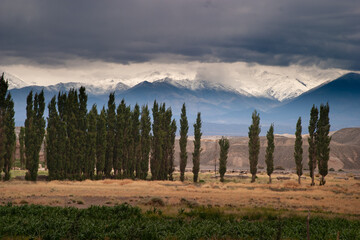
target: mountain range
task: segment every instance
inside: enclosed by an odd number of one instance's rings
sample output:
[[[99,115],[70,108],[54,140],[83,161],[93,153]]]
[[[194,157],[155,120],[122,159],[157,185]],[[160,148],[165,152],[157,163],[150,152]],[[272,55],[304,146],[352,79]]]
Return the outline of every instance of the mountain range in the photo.
[[[123,97],[127,103],[133,106],[137,103],[141,105],[146,104],[151,108],[155,99],[159,102],[165,102],[167,106],[172,108],[175,119],[178,121],[182,104],[186,102],[190,128],[195,120],[197,112],[201,112],[203,123],[203,135],[215,135],[246,136],[248,127],[251,121],[251,114],[256,108],[260,114],[262,129],[262,135],[266,135],[266,130],[271,123],[275,124],[275,133],[294,133],[297,118],[301,115],[303,122],[303,132],[306,133],[310,109],[313,104],[318,106],[329,101],[330,109],[331,130],[336,130],[346,127],[353,127],[360,126],[360,113],[358,104],[360,103],[360,75],[355,73],[349,73],[330,81],[325,81],[310,90],[297,88],[289,90],[294,82],[271,88],[271,86],[260,86],[252,92],[248,90],[237,89],[220,83],[201,80],[174,80],[170,78],[166,78],[151,82],[145,81],[131,87],[116,81],[100,81],[95,84],[71,83],[61,83],[49,86],[32,86],[6,72],[5,77],[9,82],[9,88],[15,102],[16,122],[17,127],[23,125],[25,119],[26,97],[31,90],[39,92],[43,89],[45,94],[45,98],[47,102],[60,91],[66,92],[70,89],[85,86],[88,94],[88,108],[97,103],[98,109],[107,104],[109,92],[115,92],[116,101],[117,105]],[[299,84],[304,86],[308,84],[299,80]],[[257,90],[264,93],[255,95]],[[189,135],[192,135],[192,129],[189,129]],[[280,79],[277,84],[281,83]]]

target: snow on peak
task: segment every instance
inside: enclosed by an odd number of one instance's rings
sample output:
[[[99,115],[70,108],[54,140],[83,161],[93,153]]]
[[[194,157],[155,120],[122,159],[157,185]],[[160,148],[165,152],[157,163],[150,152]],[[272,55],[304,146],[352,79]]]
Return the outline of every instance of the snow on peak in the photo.
[[[9,90],[17,88],[22,88],[27,86],[29,85],[22,80],[14,75],[10,74],[11,73],[4,72],[4,77],[6,81],[7,79],[9,86],[8,88]],[[1,69],[0,72],[2,72]]]

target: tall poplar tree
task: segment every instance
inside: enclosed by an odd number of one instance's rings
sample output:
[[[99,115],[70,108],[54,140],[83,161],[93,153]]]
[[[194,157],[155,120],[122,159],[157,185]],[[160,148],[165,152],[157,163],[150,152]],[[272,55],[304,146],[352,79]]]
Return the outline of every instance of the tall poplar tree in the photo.
[[[186,114],[186,108],[185,103],[184,103],[181,110],[180,127],[180,138],[179,142],[180,148],[180,180],[183,181],[184,181],[185,170],[187,163],[187,153],[186,146],[187,148],[188,126],[188,122]]]
[[[106,111],[104,107],[103,108],[97,119],[97,124],[96,145],[96,165],[97,179],[101,178],[104,174],[105,160],[107,140],[106,136],[107,132],[106,127]]]
[[[274,126],[272,123],[266,135],[267,139],[267,146],[266,151],[265,160],[267,167],[267,173],[269,177],[269,183],[271,183],[271,174],[273,173],[274,167],[274,152],[275,148],[274,139]]]
[[[57,99],[59,121],[57,125],[57,145],[59,157],[58,165],[57,166],[59,179],[65,179],[67,176],[67,165],[68,150],[67,146],[68,142],[67,131],[67,127],[66,122],[67,114],[66,110],[67,96],[65,93],[61,93],[59,92]]]
[[[22,170],[25,166],[25,145],[24,147],[25,143],[24,141],[25,137],[25,129],[26,128],[22,127],[20,129],[19,137],[20,159],[20,165]]]
[[[155,100],[153,104],[152,112],[153,116],[153,121],[152,128],[153,134],[151,144],[151,155],[150,162],[151,178],[152,180],[156,180],[158,179],[159,167],[159,161],[161,153],[160,150],[161,150],[160,125],[159,109],[159,105],[156,100]]]
[[[56,107],[56,97],[54,96],[48,105],[48,111],[46,141],[46,159],[49,176],[49,180],[52,180],[59,179],[59,172],[58,174],[59,168],[59,162],[61,157],[60,154],[58,147],[58,131],[57,133],[59,118],[58,113]]]
[[[133,178],[134,176],[134,171],[136,171],[136,177],[140,178],[140,161],[141,157],[140,140],[140,119],[139,121],[140,113],[140,108],[138,104],[136,104],[131,115],[132,125],[131,133],[132,141],[131,149],[132,153],[132,158],[131,171],[130,169],[131,176],[129,177]]]
[[[140,125],[140,133],[141,133],[140,137],[141,153],[141,157],[139,173],[139,178],[145,180],[147,176],[149,168],[149,157],[151,146],[151,137],[150,133],[151,129],[151,122],[149,110],[147,105],[143,106],[142,107]]]
[[[107,125],[107,146],[106,150],[105,167],[105,174],[109,179],[113,166],[114,156],[115,146],[115,133],[116,119],[115,108],[116,110],[115,102],[115,98],[114,93],[110,93],[108,103],[108,108],[106,113]]]
[[[94,104],[88,114],[87,119],[88,125],[86,147],[86,159],[84,169],[85,169],[84,173],[86,178],[94,179],[94,171],[96,160],[96,151],[97,129],[97,125],[98,113],[96,104]]]
[[[196,122],[193,126],[194,126],[194,142],[193,163],[193,172],[194,176],[193,177],[193,181],[196,182],[198,181],[198,176],[200,168],[200,163],[201,143],[201,135],[202,137],[201,128],[202,124],[201,119],[201,114],[202,113],[198,112]]]
[[[130,107],[131,106],[126,106],[124,113],[124,125],[123,134],[124,142],[122,151],[123,153],[122,165],[123,167],[123,177],[125,178],[129,178],[133,176],[133,170],[131,173],[131,170],[135,169],[130,165],[132,164],[133,152],[131,147],[133,143],[133,139],[131,135],[132,133],[132,113]]]
[[[169,180],[173,181],[173,173],[175,169],[174,163],[175,145],[175,141],[177,128],[175,119],[173,119],[171,123],[170,130],[170,144],[169,161],[169,173],[168,171]]]
[[[36,181],[38,172],[39,160],[39,153],[44,139],[45,129],[45,120],[43,116],[44,112],[45,106],[44,92],[42,90],[40,94],[36,93],[33,100],[33,94],[31,90],[27,98],[27,107],[26,109],[27,113],[27,117],[25,121],[25,144],[26,166],[28,171],[26,174],[26,180]]]
[[[309,166],[310,176],[312,179],[311,186],[315,185],[314,176],[315,178],[314,173],[317,163],[317,154],[316,150],[317,134],[318,111],[314,104],[313,106],[310,113],[309,128],[308,126],[309,134],[308,140],[309,146],[309,151],[308,149],[309,155]]]
[[[162,121],[161,127],[162,125],[162,135],[163,143],[162,148],[163,156],[161,166],[161,172],[160,179],[163,180],[168,180],[168,178],[170,163],[171,143],[171,130],[172,112],[171,108],[166,109],[165,104],[164,102],[162,105],[161,111]]]
[[[296,165],[296,170],[298,177],[298,183],[301,184],[301,176],[303,173],[303,167],[302,160],[303,156],[302,139],[302,132],[301,117],[299,117],[299,118],[296,125],[296,130],[295,135],[296,139],[295,140],[294,153],[294,157]]]
[[[78,94],[79,102],[79,109],[77,117],[78,119],[78,141],[83,144],[79,145],[78,157],[78,161],[80,165],[81,174],[82,173],[84,178],[88,178],[89,177],[89,173],[87,168],[85,167],[89,165],[88,161],[90,160],[87,155],[87,144],[86,144],[88,139],[87,137],[88,131],[87,133],[88,128],[87,113],[87,102],[88,96],[87,96],[85,87],[81,86],[79,90],[79,96]]]
[[[322,104],[320,106],[320,114],[319,119],[317,125],[317,140],[316,153],[317,155],[319,172],[321,176],[320,185],[325,185],[326,181],[325,182],[325,177],[328,173],[328,163],[330,151],[330,144],[331,138],[329,135],[330,128],[329,111],[329,107],[328,102],[326,105]]]
[[[66,124],[67,136],[66,147],[67,151],[66,164],[66,173],[67,171],[66,177],[72,180],[81,178],[81,156],[79,159],[80,153],[80,146],[78,145],[84,144],[79,141],[79,120],[78,122],[79,106],[78,95],[77,90],[71,88],[67,95],[65,108],[66,114]]]
[[[4,77],[4,73],[3,73],[0,78],[0,181],[1,179],[1,173],[3,169],[4,163],[4,158],[6,150],[5,146],[6,144],[5,123],[6,103],[6,98],[8,87],[8,82],[4,80],[6,79]]]
[[[126,109],[126,105],[124,100],[123,98],[121,102],[118,106],[117,110],[116,129],[116,137],[115,135],[116,140],[115,142],[116,156],[114,159],[113,165],[114,169],[114,174],[116,178],[120,178],[121,176],[121,170],[123,167],[123,161],[126,157],[125,154],[126,152],[124,148],[125,148],[125,144],[126,124],[125,115]]]
[[[5,146],[4,167],[4,172],[5,174],[4,179],[5,181],[10,180],[10,172],[12,164],[12,161],[14,157],[15,144],[16,142],[15,125],[14,114],[15,116],[14,107],[14,103],[13,101],[10,93],[8,93],[5,102],[6,107],[5,112],[5,119],[4,125],[6,142],[5,140]]]
[[[222,182],[224,182],[224,176],[226,172],[226,168],[228,155],[229,147],[230,147],[229,140],[226,138],[222,137],[219,141],[220,149],[219,168],[220,180]]]
[[[260,119],[259,115],[256,110],[255,110],[252,115],[252,124],[249,128],[248,137],[249,135],[249,141],[248,145],[249,151],[249,155],[250,171],[252,175],[252,177],[251,182],[255,182],[256,175],[257,171],[258,157],[260,149],[260,140],[259,135],[261,130],[260,127]]]

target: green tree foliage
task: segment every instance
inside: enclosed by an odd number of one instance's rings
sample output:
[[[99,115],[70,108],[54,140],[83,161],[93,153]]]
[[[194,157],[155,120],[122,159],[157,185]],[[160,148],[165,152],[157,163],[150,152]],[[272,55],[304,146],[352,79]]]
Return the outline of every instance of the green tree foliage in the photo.
[[[147,176],[149,168],[149,158],[151,146],[151,137],[150,133],[151,129],[151,122],[149,110],[147,104],[146,106],[142,106],[141,116],[140,127],[140,137],[141,155],[139,173],[139,178],[145,180]]]
[[[84,169],[85,169],[84,173],[86,178],[94,179],[94,171],[96,160],[96,151],[97,129],[97,125],[98,113],[96,104],[94,104],[91,109],[87,116],[88,126],[87,134],[86,149],[86,159]]]
[[[57,147],[59,156],[58,167],[57,165],[58,173],[58,178],[60,179],[64,179],[68,176],[66,174],[67,172],[67,167],[69,167],[65,164],[67,163],[68,151],[67,147],[68,141],[67,134],[66,115],[66,111],[67,95],[64,93],[59,93],[57,99],[58,110],[59,120],[57,126]]]
[[[3,169],[5,174],[4,179],[5,181],[10,180],[10,172],[12,164],[12,160],[14,157],[15,145],[16,141],[15,126],[14,114],[15,116],[14,107],[14,103],[13,101],[10,93],[8,93],[5,102],[6,107],[5,110],[4,126],[5,138],[6,139],[5,144],[5,148],[4,165]]]
[[[99,178],[104,175],[105,162],[106,148],[107,143],[106,140],[107,140],[106,136],[107,132],[106,125],[106,111],[104,107],[103,108],[97,119],[97,124],[96,145],[96,165],[97,177]]]
[[[14,103],[12,99],[11,95],[8,91],[8,82],[4,79],[4,72],[0,78],[0,180],[1,178],[1,172],[4,171],[5,175],[3,180],[10,180],[10,172],[12,161],[14,157],[15,144],[16,140],[15,130],[14,115],[15,114],[14,109]]]
[[[226,172],[226,168],[228,155],[229,147],[230,147],[229,140],[226,138],[222,137],[219,141],[220,151],[219,165],[220,181],[223,182],[224,182],[224,176]]]
[[[166,109],[165,104],[164,102],[162,105],[161,111],[162,117],[162,121],[161,128],[162,126],[163,150],[163,158],[161,164],[161,174],[160,179],[165,180],[169,179],[170,164],[170,160],[171,148],[172,148],[171,143],[171,130],[172,112],[171,108]]]
[[[65,108],[66,114],[66,124],[67,136],[66,147],[67,151],[66,164],[66,177],[72,180],[76,179],[81,180],[81,149],[80,145],[84,143],[79,141],[80,134],[78,117],[79,111],[79,103],[77,90],[71,88],[67,95]]]
[[[36,181],[37,177],[39,161],[39,153],[44,139],[45,129],[45,120],[43,116],[44,112],[45,106],[44,92],[42,90],[40,94],[36,93],[34,98],[31,90],[27,98],[27,105],[26,109],[27,113],[27,117],[25,121],[25,155],[27,160],[26,163],[26,167],[28,171],[26,174],[26,180]]]
[[[106,150],[105,167],[105,176],[109,178],[113,167],[114,158],[115,146],[115,135],[116,119],[115,108],[116,110],[115,102],[115,98],[114,93],[109,94],[108,108],[106,113],[107,125],[107,146]]]
[[[125,140],[126,128],[129,126],[126,126],[126,122],[125,118],[126,106],[125,101],[123,98],[120,104],[119,104],[117,109],[116,128],[115,145],[116,155],[113,162],[114,174],[116,178],[120,178],[121,176],[121,170],[123,167],[122,161],[126,158],[125,153],[126,155],[125,146]]]
[[[89,173],[86,168],[87,167],[89,163],[88,164],[89,159],[87,155],[87,143],[86,145],[88,138],[87,137],[88,131],[87,133],[88,127],[87,114],[87,102],[88,96],[87,96],[85,87],[81,86],[79,90],[79,96],[78,94],[79,104],[79,109],[77,117],[78,121],[78,137],[79,143],[83,144],[79,144],[78,155],[78,164],[80,164],[79,168],[80,170],[80,175],[84,173],[83,177],[87,178],[89,177]]]
[[[301,117],[299,117],[299,118],[296,125],[296,130],[295,135],[296,139],[295,140],[294,153],[294,157],[296,165],[296,170],[298,177],[298,183],[301,184],[301,176],[303,173],[303,167],[302,160],[303,156],[302,141],[302,132]]]
[[[309,151],[308,149],[309,155],[309,165],[310,175],[312,179],[311,186],[315,185],[314,176],[315,178],[314,173],[317,163],[316,143],[317,141],[317,131],[318,113],[318,109],[317,109],[314,104],[313,106],[310,113],[309,128],[308,126],[309,134],[308,140],[309,146]]]
[[[200,111],[197,115],[196,123],[192,126],[194,126],[194,142],[193,163],[193,172],[194,176],[193,177],[193,181],[196,182],[198,181],[198,176],[200,168],[200,163],[201,143],[201,135],[202,137],[201,128],[202,123],[201,120],[201,114]]]
[[[181,110],[180,127],[180,138],[179,142],[180,148],[180,180],[183,181],[184,181],[185,170],[187,163],[187,153],[186,146],[187,148],[188,126],[188,122],[186,114],[186,108],[185,103],[184,103]]]
[[[318,160],[318,166],[319,172],[321,176],[320,185],[324,185],[326,183],[325,178],[325,177],[328,173],[328,163],[330,151],[330,144],[331,138],[329,135],[330,128],[329,111],[329,107],[328,103],[325,105],[321,104],[320,107],[320,114],[319,119],[317,123],[317,135],[316,156]]]
[[[162,149],[161,144],[162,146],[161,129],[161,122],[159,108],[159,104],[158,104],[155,99],[152,110],[153,118],[153,126],[152,124],[153,133],[151,146],[150,170],[151,169],[152,180],[157,180],[159,175],[160,162],[162,157]]]
[[[134,178],[134,171],[136,171],[136,177],[140,179],[140,161],[141,157],[140,140],[140,118],[139,120],[140,114],[140,108],[138,104],[136,104],[131,115],[131,122],[132,120],[131,129],[131,139],[132,137],[131,146],[132,157],[131,161],[132,163],[130,164],[131,168],[130,170],[131,178]]]
[[[159,105],[155,100],[152,111],[153,113],[153,135],[151,139],[151,152],[150,165],[152,177],[152,180],[163,180],[172,179],[172,174],[174,167],[173,162],[174,144],[175,142],[174,137],[176,130],[176,124],[172,118],[172,112],[171,108],[166,109],[165,103]]]
[[[133,153],[131,146],[133,146],[132,143],[133,140],[131,135],[132,131],[132,115],[131,111],[130,106],[126,106],[124,112],[124,116],[123,143],[123,150],[122,148],[123,156],[122,160],[123,172],[123,177],[125,178],[129,178],[133,176],[133,171],[131,172],[134,168],[131,166]]]
[[[249,141],[248,145],[249,151],[249,155],[250,171],[252,175],[252,179],[251,182],[255,182],[256,175],[257,171],[258,157],[260,149],[260,140],[259,135],[261,130],[260,127],[260,119],[259,115],[256,110],[255,110],[252,115],[252,124],[249,128],[248,137],[249,135]]]
[[[25,141],[24,143],[25,135],[25,129],[26,128],[22,127],[20,129],[19,137],[20,159],[20,165],[22,169],[25,167]]]
[[[175,119],[173,119],[171,123],[170,130],[170,139],[169,144],[170,142],[169,157],[169,173],[168,171],[169,180],[173,181],[173,173],[175,169],[174,163],[175,145],[175,139],[176,135],[177,127]]]
[[[58,127],[60,119],[56,108],[56,97],[53,97],[48,106],[48,112],[46,138],[46,158],[47,166],[49,173],[49,180],[59,179],[59,161],[61,161],[61,154],[59,151],[58,146]]]
[[[4,163],[4,158],[6,150],[6,143],[5,124],[6,104],[6,98],[8,87],[8,82],[4,80],[6,79],[4,77],[4,73],[3,73],[0,78],[0,181],[1,179],[1,173],[3,169]]]
[[[267,173],[269,177],[269,183],[271,183],[271,174],[273,173],[274,167],[274,152],[275,148],[274,139],[274,126],[272,123],[266,135],[267,139],[267,145],[265,159],[266,164],[267,168]]]

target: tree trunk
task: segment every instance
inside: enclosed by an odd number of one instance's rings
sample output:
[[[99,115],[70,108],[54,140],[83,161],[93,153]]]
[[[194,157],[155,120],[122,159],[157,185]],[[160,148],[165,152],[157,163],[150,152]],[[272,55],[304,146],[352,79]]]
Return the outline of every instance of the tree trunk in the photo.
[[[315,179],[314,181],[315,175],[315,171],[314,173],[315,169],[312,165],[312,169],[314,169],[312,171],[313,173],[311,177],[312,179],[311,186],[314,186],[315,184]]]
[[[322,177],[321,175],[320,186],[325,185],[326,182],[323,175]]]
[[[251,183],[255,182],[256,174],[252,174],[252,178]]]
[[[272,182],[271,175],[269,175],[269,184],[273,183]]]
[[[298,183],[301,184],[301,176],[299,174],[298,179]]]

